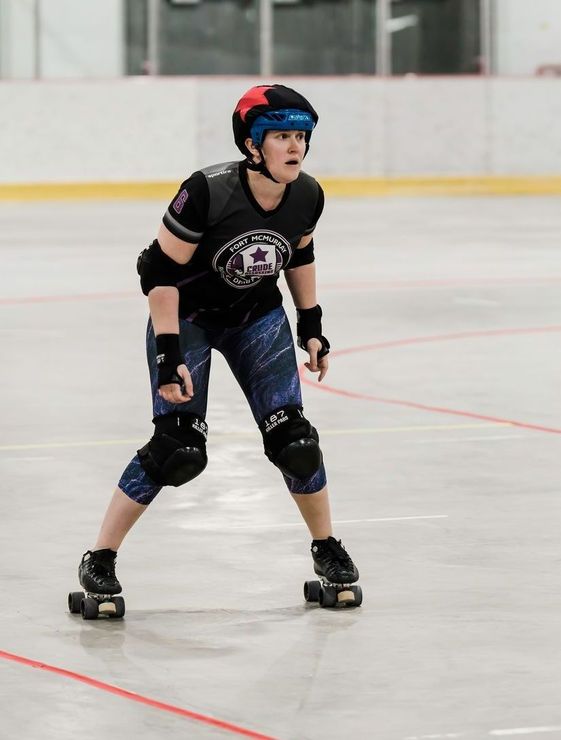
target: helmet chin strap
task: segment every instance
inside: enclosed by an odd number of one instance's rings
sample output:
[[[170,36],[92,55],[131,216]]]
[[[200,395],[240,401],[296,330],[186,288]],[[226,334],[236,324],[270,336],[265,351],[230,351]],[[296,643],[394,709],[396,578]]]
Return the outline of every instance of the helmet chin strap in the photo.
[[[248,157],[247,162],[247,167],[252,170],[258,172],[275,183],[280,184],[272,175],[267,168],[265,163],[265,159],[262,150],[262,148],[258,145],[257,149],[260,155],[261,159],[259,163],[253,162],[253,159]]]
[[[255,163],[251,155],[248,156],[246,162],[247,168],[252,170],[258,172],[277,184],[281,184],[272,175],[267,168],[265,162],[265,158],[261,146],[255,146],[261,158],[259,163]],[[306,142],[306,150],[304,156],[304,158],[307,154],[309,149],[309,144],[310,143]]]

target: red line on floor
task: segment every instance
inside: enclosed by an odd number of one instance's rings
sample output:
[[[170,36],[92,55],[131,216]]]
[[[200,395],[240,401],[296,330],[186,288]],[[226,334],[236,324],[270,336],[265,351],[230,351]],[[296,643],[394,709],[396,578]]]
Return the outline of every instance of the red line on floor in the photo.
[[[555,284],[561,282],[561,277],[538,277],[474,278],[418,279],[356,281],[329,282],[320,284],[321,290],[350,290],[362,288],[421,288],[444,287],[469,287],[501,285],[512,285]],[[0,299],[0,305],[8,305],[99,300],[141,297],[141,291],[123,291],[60,295],[26,296]]]
[[[319,390],[355,399],[365,400],[451,415],[461,416],[498,423],[502,423],[517,427],[557,434],[561,434],[561,428],[551,427],[514,420],[443,407],[429,405],[405,400],[385,398],[346,390],[318,383],[305,374],[307,370],[303,364],[300,368],[300,375],[302,382]],[[481,331],[461,332],[452,334],[416,337],[382,342],[333,351],[331,356],[338,356],[394,347],[399,347],[425,343],[484,337],[555,332],[561,332],[561,324],[543,327],[517,328]]]
[[[556,333],[561,331],[561,325],[550,325],[552,326],[539,327],[517,328],[460,332],[441,335],[432,335],[400,339],[396,340],[391,340],[339,350],[332,351],[331,356],[339,356],[373,350],[427,343],[496,336],[504,336],[522,334],[545,333]]]
[[[491,278],[477,277],[467,278],[417,279],[388,279],[357,281],[342,281],[321,283],[319,289],[368,288],[416,288],[449,287],[473,287],[482,286],[487,287],[507,285],[526,285],[555,284],[561,282],[561,277],[549,276],[536,276],[532,277],[495,277]]]
[[[122,291],[120,292],[111,292],[84,294],[54,295],[7,298],[0,299],[0,305],[34,304],[35,303],[49,303],[98,300],[106,300],[137,297],[141,296],[140,291]]]
[[[271,736],[262,734],[237,725],[212,717],[173,705],[158,701],[78,673],[10,653],[0,650],[0,658],[8,660],[78,681],[95,688],[166,712],[179,715],[195,721],[210,725],[231,733],[259,740],[277,740]]]

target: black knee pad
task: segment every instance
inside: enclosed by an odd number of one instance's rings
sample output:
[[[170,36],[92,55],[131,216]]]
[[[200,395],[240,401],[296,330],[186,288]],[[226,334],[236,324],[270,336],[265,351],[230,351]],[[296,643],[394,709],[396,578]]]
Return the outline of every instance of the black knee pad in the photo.
[[[304,416],[300,406],[286,406],[280,408],[268,415],[260,422],[259,427],[263,437],[265,453],[269,459],[289,478],[302,480],[312,476],[320,467],[323,461],[322,453],[319,444],[319,437],[317,431]]]
[[[148,443],[138,451],[141,465],[153,481],[160,485],[179,486],[193,479],[203,472],[207,464],[206,443],[208,426],[202,418],[190,413],[175,413],[154,418],[155,433]]]

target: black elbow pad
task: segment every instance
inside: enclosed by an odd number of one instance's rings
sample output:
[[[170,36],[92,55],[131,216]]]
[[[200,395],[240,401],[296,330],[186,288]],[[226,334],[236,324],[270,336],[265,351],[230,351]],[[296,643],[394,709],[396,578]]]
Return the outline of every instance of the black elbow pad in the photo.
[[[309,244],[302,248],[295,249],[291,258],[287,265],[286,269],[291,269],[305,265],[310,264],[315,261],[314,248],[314,242],[312,238]]]
[[[142,251],[137,260],[137,271],[140,277],[141,287],[143,294],[147,296],[150,291],[155,287],[160,286],[171,286],[175,287],[180,278],[180,272],[181,266],[162,251],[158,241],[154,240],[150,246]]]

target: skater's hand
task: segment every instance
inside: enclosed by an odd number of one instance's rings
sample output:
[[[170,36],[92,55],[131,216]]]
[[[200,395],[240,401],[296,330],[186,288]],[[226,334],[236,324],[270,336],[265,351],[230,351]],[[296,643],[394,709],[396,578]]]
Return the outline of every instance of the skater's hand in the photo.
[[[322,344],[317,338],[313,338],[307,341],[307,350],[311,361],[305,363],[305,365],[311,373],[319,373],[318,383],[326,376],[329,364],[327,354],[318,360],[317,355],[322,348]]]
[[[158,393],[162,398],[170,403],[177,404],[184,403],[192,399],[194,393],[192,380],[189,371],[185,365],[179,365],[177,368],[177,373],[183,381],[181,385],[174,383],[163,385],[159,388]]]

